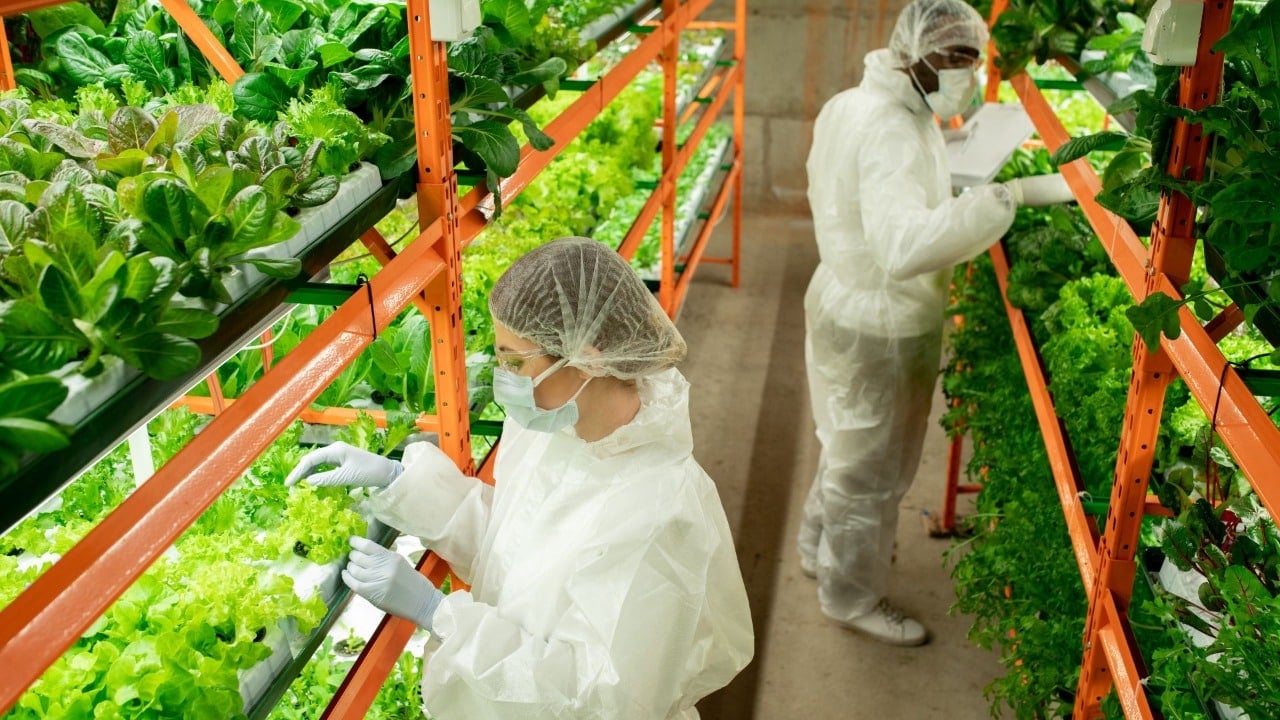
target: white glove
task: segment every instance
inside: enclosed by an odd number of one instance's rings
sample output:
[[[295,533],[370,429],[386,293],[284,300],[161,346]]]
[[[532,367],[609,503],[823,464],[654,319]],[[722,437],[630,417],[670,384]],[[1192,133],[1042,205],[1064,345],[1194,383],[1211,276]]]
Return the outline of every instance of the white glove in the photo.
[[[346,568],[342,572],[342,579],[348,587],[384,612],[412,621],[420,627],[430,631],[434,614],[444,596],[403,557],[366,538],[354,536],[349,540],[352,547]]]
[[[397,461],[357,448],[344,442],[336,442],[308,453],[299,463],[285,480],[286,486],[292,486],[305,477],[312,486],[347,486],[381,488],[388,486],[403,472],[403,465]],[[337,468],[312,475],[311,473],[322,465],[337,465]]]
[[[946,128],[942,129],[942,134],[944,142],[948,143],[967,140],[971,134],[971,129],[963,126],[959,128]]]
[[[1074,201],[1075,197],[1062,174],[1044,175],[1019,178],[1004,183],[1010,190],[1017,204],[1030,207],[1040,207]]]

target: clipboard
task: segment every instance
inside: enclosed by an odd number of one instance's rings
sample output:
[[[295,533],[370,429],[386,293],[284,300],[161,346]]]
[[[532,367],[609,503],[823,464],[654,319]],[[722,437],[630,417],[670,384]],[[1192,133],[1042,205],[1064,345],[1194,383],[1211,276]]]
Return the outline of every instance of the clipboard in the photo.
[[[953,188],[963,188],[989,183],[1023,143],[1034,133],[1034,125],[1021,104],[986,103],[966,121],[963,128],[969,131],[966,137],[948,142],[946,147]]]

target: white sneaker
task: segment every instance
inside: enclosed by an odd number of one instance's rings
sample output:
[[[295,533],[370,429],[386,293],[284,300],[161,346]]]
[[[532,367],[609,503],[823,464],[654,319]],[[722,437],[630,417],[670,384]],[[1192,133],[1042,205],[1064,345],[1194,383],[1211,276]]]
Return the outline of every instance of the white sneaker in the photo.
[[[806,577],[813,579],[817,578],[816,566],[816,562],[801,554],[800,560],[800,564],[802,572]]]
[[[887,644],[898,646],[916,646],[924,644],[929,640],[929,633],[922,624],[910,618],[884,598],[878,604],[875,609],[864,615],[839,624]]]

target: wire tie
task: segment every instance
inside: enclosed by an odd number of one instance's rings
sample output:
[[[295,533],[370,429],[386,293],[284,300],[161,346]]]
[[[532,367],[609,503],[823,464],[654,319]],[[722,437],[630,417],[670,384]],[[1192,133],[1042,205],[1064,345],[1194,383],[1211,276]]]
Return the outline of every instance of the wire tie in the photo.
[[[368,298],[371,320],[372,338],[375,342],[378,337],[378,328],[377,323],[374,297],[370,280],[366,274],[361,273],[356,277],[357,286],[363,286],[366,290]]]

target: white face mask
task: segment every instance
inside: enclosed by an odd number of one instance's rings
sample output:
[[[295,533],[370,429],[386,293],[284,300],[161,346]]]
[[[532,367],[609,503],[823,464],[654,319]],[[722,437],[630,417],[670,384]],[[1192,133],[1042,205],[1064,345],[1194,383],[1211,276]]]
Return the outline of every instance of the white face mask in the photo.
[[[529,430],[550,433],[555,433],[578,422],[577,398],[592,378],[588,378],[569,400],[560,407],[549,410],[538,407],[534,397],[534,389],[548,377],[563,367],[567,361],[560,359],[535,379],[523,376],[501,367],[495,369],[493,381],[494,399],[514,421]]]
[[[925,95],[924,99],[933,112],[944,120],[960,114],[970,106],[976,94],[978,84],[976,74],[972,69],[934,69],[938,83],[938,90]]]

